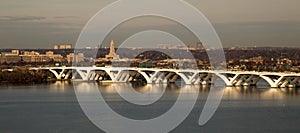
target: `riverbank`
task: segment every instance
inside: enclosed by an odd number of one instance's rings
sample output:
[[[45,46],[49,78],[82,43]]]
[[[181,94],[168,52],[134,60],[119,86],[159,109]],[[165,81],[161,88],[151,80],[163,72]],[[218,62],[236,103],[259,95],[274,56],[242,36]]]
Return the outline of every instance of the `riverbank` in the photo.
[[[51,79],[51,74],[45,72],[40,70],[35,70],[35,71],[24,68],[16,68],[12,71],[0,71],[0,82],[1,84],[5,83],[16,84],[26,84],[41,83],[45,83],[53,81],[55,80],[52,77]]]

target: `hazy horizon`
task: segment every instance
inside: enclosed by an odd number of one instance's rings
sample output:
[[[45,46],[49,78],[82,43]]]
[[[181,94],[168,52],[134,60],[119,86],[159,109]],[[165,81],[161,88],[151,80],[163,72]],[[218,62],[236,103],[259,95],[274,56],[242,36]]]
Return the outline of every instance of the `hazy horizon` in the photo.
[[[283,1],[279,0],[266,0],[262,1],[258,0],[229,0],[225,1],[207,0],[185,0],[197,8],[210,20],[218,34],[222,42],[224,47],[300,47],[300,7],[299,9],[300,1],[296,0]],[[90,0],[86,1],[74,0],[46,0],[42,1],[38,0],[29,0],[25,1],[17,0],[3,1],[0,7],[0,44],[1,48],[29,48],[39,48],[43,49],[52,48],[54,44],[71,43],[74,47],[81,30],[87,21],[96,13],[101,9],[116,0]],[[117,41],[115,45],[120,45]],[[173,25],[165,25],[170,27]]]

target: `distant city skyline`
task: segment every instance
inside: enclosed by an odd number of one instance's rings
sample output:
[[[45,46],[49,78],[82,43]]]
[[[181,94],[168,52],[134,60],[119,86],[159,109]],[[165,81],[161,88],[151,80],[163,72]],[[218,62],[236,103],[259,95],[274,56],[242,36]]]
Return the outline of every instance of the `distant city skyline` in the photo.
[[[281,0],[266,0],[262,1],[258,0],[230,0],[226,1],[206,0],[186,0],[200,10],[212,23],[220,37],[224,47],[276,47],[300,47],[300,7],[299,9],[300,1],[296,0],[283,1]],[[0,44],[1,48],[53,48],[54,44],[72,43],[74,47],[81,30],[90,18],[101,9],[116,0],[90,0],[86,1],[74,0],[46,0],[42,1],[36,0],[29,0],[25,1],[17,0],[2,1],[0,5]],[[116,48],[119,44],[116,38]],[[175,25],[166,25],[170,27]],[[130,29],[135,27],[126,27]],[[155,23],[150,24],[155,25]]]

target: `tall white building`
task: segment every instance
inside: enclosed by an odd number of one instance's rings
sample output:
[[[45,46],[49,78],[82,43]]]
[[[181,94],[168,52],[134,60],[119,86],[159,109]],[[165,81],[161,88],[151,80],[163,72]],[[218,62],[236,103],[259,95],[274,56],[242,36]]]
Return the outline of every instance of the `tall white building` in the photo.
[[[109,54],[105,56],[107,59],[112,60],[119,60],[120,58],[118,57],[120,56],[115,53],[115,47],[113,39],[110,44],[110,50]]]

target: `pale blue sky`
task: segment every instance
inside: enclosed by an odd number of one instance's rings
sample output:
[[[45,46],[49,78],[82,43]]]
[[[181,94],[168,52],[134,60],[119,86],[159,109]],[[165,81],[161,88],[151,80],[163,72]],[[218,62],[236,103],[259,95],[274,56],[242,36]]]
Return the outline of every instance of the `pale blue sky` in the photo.
[[[300,41],[300,0],[211,0],[186,0],[200,10],[212,22],[222,41],[225,47],[238,46],[282,46],[299,47]],[[27,0],[9,0],[0,2],[0,44],[1,48],[51,48],[56,43],[62,43],[69,42],[75,44],[77,38],[85,23],[96,13],[101,9],[115,0]]]

